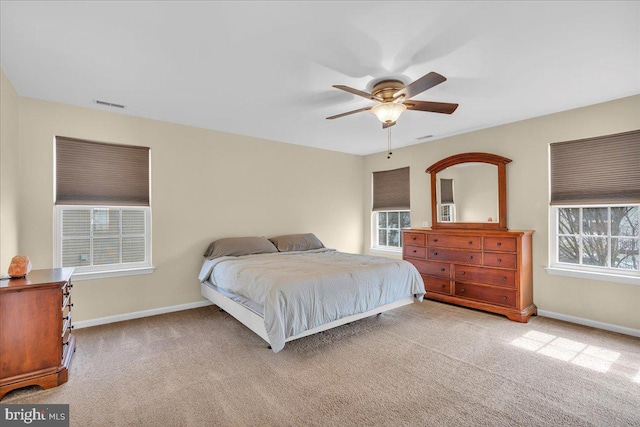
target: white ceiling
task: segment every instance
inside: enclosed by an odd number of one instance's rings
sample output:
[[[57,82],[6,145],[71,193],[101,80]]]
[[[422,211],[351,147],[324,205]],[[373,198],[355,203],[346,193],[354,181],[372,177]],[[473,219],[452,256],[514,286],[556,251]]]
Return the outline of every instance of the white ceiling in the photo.
[[[394,147],[420,143],[419,137],[433,134],[435,139],[640,93],[640,2],[503,2],[180,2],[158,1],[134,2],[1,2],[0,64],[20,95],[274,140],[357,154],[385,151],[388,135],[369,111],[329,121],[325,117],[370,105],[370,101],[330,87],[337,83],[364,90],[371,89],[372,80],[394,76],[410,82],[433,70],[449,79],[413,99],[460,103],[454,115],[406,111],[391,132]],[[95,99],[127,105],[124,111],[93,104]]]

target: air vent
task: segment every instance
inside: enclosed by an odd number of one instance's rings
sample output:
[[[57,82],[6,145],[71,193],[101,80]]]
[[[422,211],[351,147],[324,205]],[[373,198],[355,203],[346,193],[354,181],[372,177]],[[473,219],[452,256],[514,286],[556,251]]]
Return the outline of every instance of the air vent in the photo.
[[[124,105],[108,102],[99,100],[95,100],[96,105],[97,104],[111,107],[124,109],[125,107]]]
[[[420,140],[424,140],[430,138],[434,137],[432,136],[434,135],[424,135],[426,136],[422,136],[415,139]]]

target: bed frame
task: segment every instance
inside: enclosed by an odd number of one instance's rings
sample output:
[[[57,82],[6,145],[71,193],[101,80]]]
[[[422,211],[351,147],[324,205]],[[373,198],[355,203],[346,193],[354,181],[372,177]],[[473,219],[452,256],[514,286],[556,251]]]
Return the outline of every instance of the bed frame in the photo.
[[[250,329],[271,346],[264,323],[264,318],[242,305],[215,290],[201,282],[201,294],[220,308],[228,313]],[[414,297],[410,296],[365,312],[349,316],[318,326],[286,339],[285,342],[289,342],[304,337],[358,320],[403,306],[414,303]]]

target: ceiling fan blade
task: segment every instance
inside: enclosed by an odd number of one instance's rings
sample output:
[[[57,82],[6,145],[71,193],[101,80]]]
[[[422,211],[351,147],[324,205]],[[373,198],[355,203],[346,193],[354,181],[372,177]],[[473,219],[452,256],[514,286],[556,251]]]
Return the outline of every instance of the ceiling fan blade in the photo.
[[[356,95],[372,100],[383,102],[382,98],[378,97],[366,92],[346,86],[342,85],[333,85],[334,88],[337,88]]]
[[[385,129],[395,125],[396,123],[397,122],[393,122],[391,123],[382,123],[382,128]]]
[[[459,104],[449,103],[434,102],[424,101],[407,101],[403,103],[407,106],[407,109],[412,110],[424,111],[431,112],[447,114],[451,114],[457,109]]]
[[[403,96],[407,99],[409,99],[416,95],[441,83],[447,80],[445,77],[439,74],[434,72],[430,72],[412,83],[399,90],[394,94],[394,98],[399,98],[397,97]]]
[[[325,118],[327,119],[334,119],[353,114],[361,112],[370,110],[373,107],[371,106],[363,108],[355,110],[354,110],[336,115]]]

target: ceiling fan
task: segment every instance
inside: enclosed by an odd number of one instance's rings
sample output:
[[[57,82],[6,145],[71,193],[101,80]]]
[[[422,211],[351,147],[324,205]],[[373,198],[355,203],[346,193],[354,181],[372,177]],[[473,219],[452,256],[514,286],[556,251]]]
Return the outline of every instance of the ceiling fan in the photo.
[[[332,85],[336,88],[378,102],[378,104],[332,116],[326,119],[334,119],[361,112],[371,110],[382,123],[383,129],[394,125],[401,114],[408,109],[411,110],[451,114],[457,109],[459,104],[410,100],[414,96],[447,80],[444,76],[434,72],[431,72],[405,86],[401,81],[393,79],[382,80],[374,85],[371,93],[366,92],[343,85]]]

